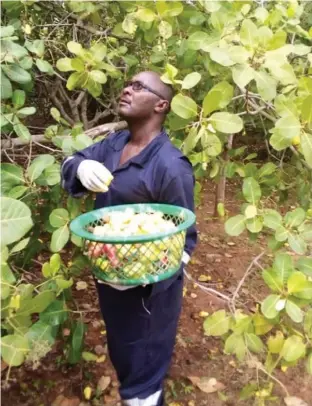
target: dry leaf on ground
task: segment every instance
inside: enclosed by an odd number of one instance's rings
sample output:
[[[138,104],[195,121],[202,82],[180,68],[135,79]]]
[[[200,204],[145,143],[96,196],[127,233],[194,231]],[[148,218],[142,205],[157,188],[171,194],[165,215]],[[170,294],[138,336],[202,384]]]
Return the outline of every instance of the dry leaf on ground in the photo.
[[[98,382],[97,386],[98,390],[101,390],[101,392],[104,392],[110,384],[111,382],[111,378],[108,376],[101,376],[101,377]]]
[[[309,406],[306,402],[301,399],[297,397],[291,396],[289,396],[284,398],[285,404],[288,406]]]
[[[202,391],[206,393],[211,393],[219,391],[224,389],[225,385],[220,382],[218,382],[215,378],[203,377],[200,378],[198,377],[191,376],[187,378],[192,382],[192,384],[196,386]]]

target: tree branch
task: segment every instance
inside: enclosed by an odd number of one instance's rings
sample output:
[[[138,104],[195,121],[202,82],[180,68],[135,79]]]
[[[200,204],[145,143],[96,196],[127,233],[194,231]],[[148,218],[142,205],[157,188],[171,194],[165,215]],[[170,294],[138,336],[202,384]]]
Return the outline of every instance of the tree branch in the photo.
[[[121,122],[107,123],[103,124],[85,131],[85,135],[86,135],[92,138],[96,138],[97,136],[112,132],[121,130],[127,128],[127,123],[124,121],[119,121]],[[25,140],[18,138],[9,138],[11,139],[1,140],[1,149],[4,150],[18,146],[21,146],[29,144],[30,140]],[[51,143],[51,139],[47,138],[44,134],[40,134],[36,135],[32,135],[31,140],[35,143]],[[71,138],[71,136],[64,136],[61,138]]]

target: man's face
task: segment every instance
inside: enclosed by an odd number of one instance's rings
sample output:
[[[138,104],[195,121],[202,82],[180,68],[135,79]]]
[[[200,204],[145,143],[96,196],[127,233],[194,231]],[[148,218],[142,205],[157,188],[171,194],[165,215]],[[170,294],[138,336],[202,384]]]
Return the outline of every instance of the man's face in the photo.
[[[121,94],[118,110],[119,115],[124,118],[135,118],[139,119],[152,117],[155,114],[159,113],[163,103],[165,103],[160,93],[157,79],[147,72],[142,72],[142,73],[135,75],[130,82],[131,83],[126,84]],[[156,94],[152,92],[156,92]]]

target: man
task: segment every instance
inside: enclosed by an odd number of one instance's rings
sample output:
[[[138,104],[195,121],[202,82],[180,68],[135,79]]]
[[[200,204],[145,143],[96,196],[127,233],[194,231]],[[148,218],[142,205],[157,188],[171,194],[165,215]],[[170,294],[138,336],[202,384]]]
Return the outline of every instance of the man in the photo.
[[[172,144],[162,126],[169,111],[172,98],[172,88],[162,82],[159,75],[154,72],[141,72],[125,85],[119,104],[119,114],[128,124],[128,130],[118,132],[68,158],[62,166],[62,185],[73,197],[79,197],[88,190],[97,193],[95,208],[114,205],[137,203],[164,203],[186,207],[194,211],[194,180],[191,163]],[[196,227],[188,229],[182,265],[180,271],[168,280],[151,285],[127,288],[96,282],[101,310],[106,326],[108,347],[110,358],[116,370],[120,384],[120,394],[125,406],[159,406],[164,404],[163,395],[163,384],[172,356],[182,301],[183,279],[183,265],[187,263],[195,247],[197,240]],[[103,182],[107,175],[107,169],[111,172],[114,178],[108,190]]]

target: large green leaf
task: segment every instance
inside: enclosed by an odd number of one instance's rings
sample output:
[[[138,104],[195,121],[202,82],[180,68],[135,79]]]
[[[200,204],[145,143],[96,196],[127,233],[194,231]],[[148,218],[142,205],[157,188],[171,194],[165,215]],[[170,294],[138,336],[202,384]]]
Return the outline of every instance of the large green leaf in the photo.
[[[36,55],[40,58],[43,57],[44,53],[44,40],[39,40],[40,39],[36,40],[32,41],[34,42],[27,41],[25,42],[25,46],[30,52],[35,54]]]
[[[282,225],[282,217],[280,214],[280,213],[275,210],[271,209],[266,209],[264,215],[264,225],[274,230],[275,230]]]
[[[235,354],[238,359],[238,360],[242,361],[245,357],[246,353],[246,346],[244,338],[242,334],[239,334],[233,333],[226,339],[224,347],[224,352],[227,354]]]
[[[232,69],[232,74],[233,80],[236,84],[238,86],[243,89],[250,81],[254,79],[254,70],[250,65],[246,64],[237,64],[239,65],[235,65]]]
[[[4,74],[1,69],[1,97],[4,101],[12,96],[12,86],[10,81],[5,74]]]
[[[7,197],[0,197],[1,207],[1,245],[8,245],[22,238],[30,229],[34,225],[31,217],[31,212],[27,205],[20,201]]]
[[[283,279],[280,273],[277,273],[274,269],[270,269],[268,270],[264,270],[262,274],[262,276],[265,282],[268,286],[269,288],[275,292],[281,292],[283,291],[284,283]]]
[[[158,27],[160,36],[167,40],[168,39],[172,36],[172,26],[169,22],[165,21],[161,21]]]
[[[30,315],[34,313],[40,313],[42,312],[54,301],[55,297],[55,293],[52,291],[47,290],[47,291],[40,292],[39,294],[29,300],[27,300],[21,304],[21,305],[17,312],[17,315],[22,316],[26,316]]]
[[[7,25],[9,26],[4,26],[0,27],[0,38],[11,37],[13,34],[15,30],[14,26],[12,25]]]
[[[243,45],[244,45],[248,48],[252,49],[256,47],[259,41],[258,32],[257,26],[249,19],[245,19],[242,23],[240,31],[240,39]]]
[[[211,89],[210,90],[205,97],[203,102],[203,106],[204,116],[206,116],[212,112],[216,110],[223,109],[229,104],[232,99],[234,90],[232,85],[225,81],[220,82]]]
[[[273,264],[273,268],[276,273],[280,276],[283,281],[285,283],[293,271],[294,273],[294,267],[292,258],[289,254],[283,253],[277,253]]]
[[[31,326],[25,336],[33,346],[35,346],[37,341],[43,340],[48,342],[51,346],[53,344],[55,340],[53,336],[52,330],[52,326],[45,323],[41,320],[39,320]]]
[[[305,211],[301,208],[296,208],[296,209],[292,211],[287,213],[284,220],[285,221],[285,225],[289,228],[297,227],[301,225],[305,219]]]
[[[280,296],[278,295],[273,294],[268,296],[267,296],[261,304],[261,310],[264,316],[268,319],[273,319],[277,316],[279,312],[276,308],[276,306],[280,299]]]
[[[180,93],[175,96],[174,97],[171,104],[171,107],[174,113],[181,117],[185,119],[189,119],[195,117],[197,114],[197,106],[194,100],[187,96],[182,95],[181,93]]]
[[[190,89],[197,85],[201,78],[201,74],[197,72],[193,72],[189,74],[183,79],[182,85],[182,89]]]
[[[255,216],[255,217],[247,219],[245,225],[246,223],[246,228],[252,233],[258,233],[262,230],[263,226],[263,221],[261,217],[259,216]]]
[[[69,41],[67,44],[67,47],[70,52],[76,55],[79,55],[83,53],[83,49],[81,44],[77,42],[73,41]]]
[[[272,76],[284,86],[291,84],[296,84],[297,82],[298,81],[292,66],[287,62],[282,61],[282,64],[281,61],[276,57],[272,58],[267,58],[264,65],[270,72]]]
[[[13,91],[12,102],[15,109],[18,109],[24,106],[26,98],[26,94],[23,90],[17,89]]]
[[[241,234],[245,229],[245,216],[243,215],[237,215],[235,216],[230,218],[226,221],[225,225],[225,229],[226,233],[232,236],[237,236]]]
[[[254,178],[250,177],[244,179],[243,186],[243,193],[246,200],[254,205],[256,205],[259,201],[261,197],[261,189],[259,184]]]
[[[283,136],[284,137],[291,140],[295,137],[299,136],[300,134],[301,125],[299,120],[298,119],[298,118],[293,115],[289,115],[281,118],[276,122],[275,127]]]
[[[105,84],[107,81],[107,77],[104,72],[103,72],[99,70],[91,70],[93,71],[89,72],[89,76],[96,82],[103,84]]]
[[[287,300],[285,308],[286,312],[291,319],[295,322],[297,323],[301,323],[303,320],[303,313],[301,309],[293,302],[289,300]]]
[[[306,284],[306,277],[302,272],[296,271],[289,276],[287,283],[288,293],[291,294],[298,292],[300,292],[305,288]]]
[[[197,129],[196,127],[192,127],[189,132],[185,140],[184,139],[183,150],[184,154],[186,154],[186,155],[193,150],[196,146],[201,136],[201,134]]]
[[[15,116],[14,119],[13,123],[14,123],[13,127],[16,134],[19,138],[26,141],[30,140],[31,136],[31,135],[27,127],[19,120],[17,116]]]
[[[205,335],[210,336],[221,336],[227,333],[230,327],[230,316],[224,311],[226,310],[219,310],[208,317],[205,319],[203,327],[204,327]]]
[[[232,60],[231,55],[229,48],[225,48],[213,47],[210,51],[210,58],[215,62],[223,66],[228,67],[233,66],[236,62]]]
[[[276,80],[269,75],[269,74],[264,71],[254,71],[254,75],[256,82],[258,91],[261,97],[266,101],[271,101],[276,95],[276,88],[277,84]]]
[[[36,61],[36,65],[40,72],[47,73],[51,75],[52,75],[54,71],[53,67],[48,61],[41,59],[37,59]]]
[[[60,300],[54,300],[45,310],[45,311],[40,314],[40,321],[41,321],[51,326],[56,326],[62,324],[66,319],[67,321],[68,314],[68,310],[67,310],[64,302]]]
[[[205,45],[208,41],[209,43],[209,37],[207,33],[202,31],[197,31],[190,35],[190,36],[187,41],[187,45],[188,49],[195,50],[199,50],[203,47],[205,47]]]
[[[288,238],[288,242],[293,251],[300,255],[302,255],[306,253],[307,249],[307,244],[300,235],[295,234],[293,233],[289,233]]]
[[[72,59],[68,58],[61,58],[57,61],[56,65],[57,69],[61,71],[62,72],[66,72],[75,70],[72,65]]]
[[[140,8],[136,13],[136,17],[140,20],[146,22],[151,22],[155,20],[156,19],[156,15],[151,9],[145,8]]]
[[[30,349],[29,342],[27,338],[19,335],[8,335],[1,338],[1,354],[4,361],[10,366],[20,366],[24,361],[27,354]]]
[[[301,337],[294,335],[293,335],[286,339],[281,354],[286,361],[289,362],[293,362],[305,355],[305,353],[306,347]]]
[[[232,134],[233,133],[237,133],[241,131],[243,127],[243,122],[241,118],[237,115],[225,112],[219,112],[211,115],[209,119],[212,124],[217,131],[224,133]]]
[[[1,181],[10,183],[12,185],[17,185],[23,183],[24,183],[23,169],[19,166],[14,164],[8,163],[2,163],[1,166]]]
[[[88,80],[88,73],[83,71],[84,72],[75,72],[70,75],[67,81],[67,82],[66,86],[68,90],[72,90],[78,87],[85,86]]]
[[[312,168],[312,134],[310,134],[303,132],[301,136],[301,142],[302,152],[306,161],[311,168]]]
[[[52,155],[44,154],[37,157],[33,160],[31,164],[28,168],[26,172],[31,182],[35,181],[42,173],[45,169],[54,164],[55,160],[55,159]]]
[[[68,357],[69,363],[73,364],[77,363],[81,359],[83,343],[85,331],[85,326],[83,322],[79,321],[78,321],[74,329],[74,331],[71,338],[71,344]]]
[[[24,69],[15,64],[11,64],[9,65],[2,65],[1,67],[4,72],[8,78],[14,82],[20,83],[21,84],[25,84],[31,81],[31,75]]]
[[[61,250],[65,245],[68,242],[70,234],[68,226],[66,224],[53,232],[51,241],[50,248],[52,252],[57,252]]]
[[[59,209],[54,209],[51,213],[49,217],[50,224],[54,227],[57,228],[61,227],[67,224],[69,220],[69,214],[67,210],[62,208],[57,208]]]
[[[245,337],[247,348],[251,351],[255,353],[258,353],[264,350],[264,346],[261,339],[255,334],[251,333],[245,333],[244,335]]]
[[[303,257],[299,258],[296,264],[296,268],[297,268],[306,275],[312,277],[312,256],[311,258],[307,257]]]
[[[222,150],[222,145],[220,140],[218,136],[215,134],[205,129],[204,128],[202,132],[200,129],[200,133],[202,148],[207,152],[208,156],[212,156],[214,157],[220,154]]]
[[[285,341],[283,333],[279,331],[277,331],[275,336],[270,336],[267,343],[269,351],[273,354],[279,354],[283,347]]]

